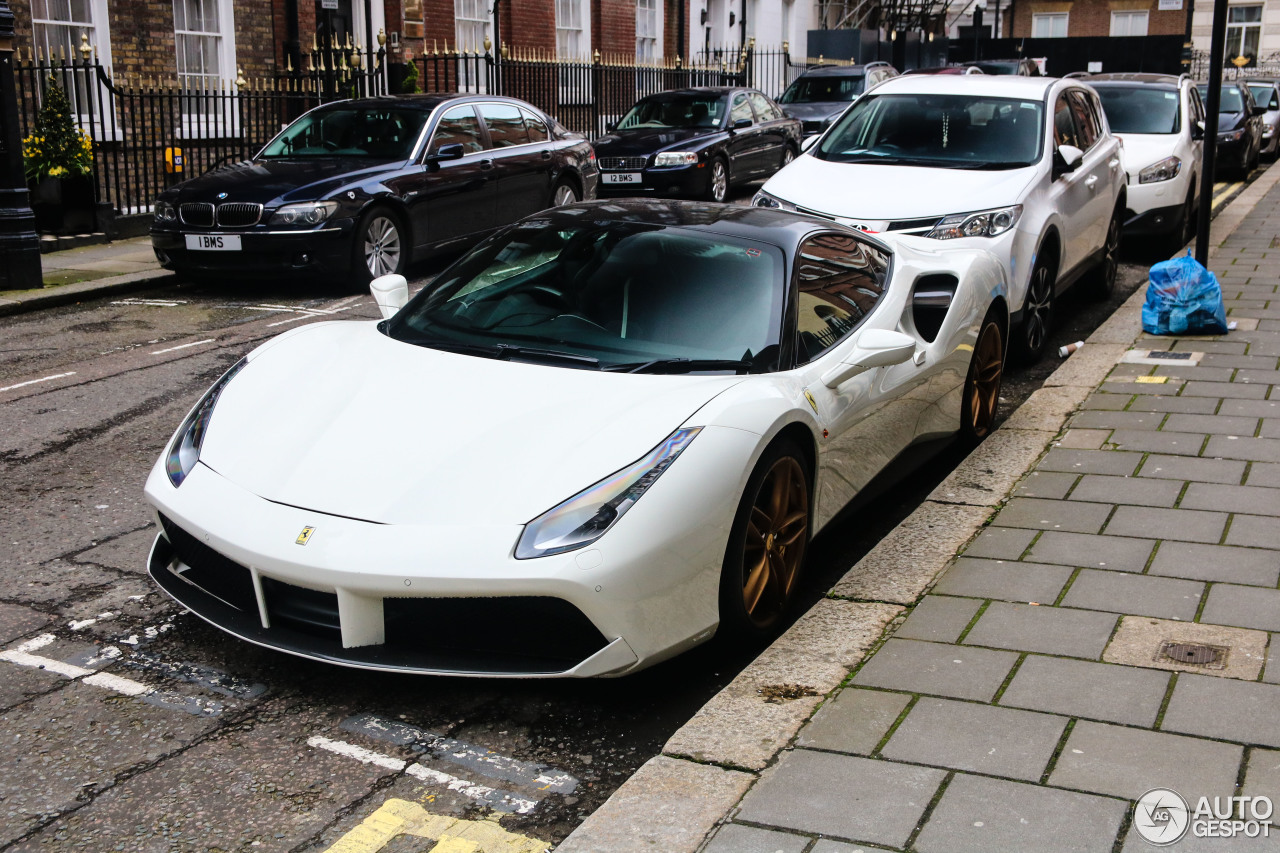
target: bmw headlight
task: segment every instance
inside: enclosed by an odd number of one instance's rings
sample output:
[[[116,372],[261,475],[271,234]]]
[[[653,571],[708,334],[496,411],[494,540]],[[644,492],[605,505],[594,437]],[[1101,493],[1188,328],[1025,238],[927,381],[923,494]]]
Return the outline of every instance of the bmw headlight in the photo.
[[[1008,207],[984,211],[951,215],[940,220],[926,236],[935,239],[951,239],[967,237],[993,237],[1012,229],[1020,217],[1023,210],[1022,204]]]
[[[328,218],[337,208],[337,203],[332,201],[287,204],[281,207],[274,213],[269,221],[269,225],[294,225],[311,226],[320,224]]]
[[[755,206],[774,209],[796,210],[795,205],[782,200],[761,190],[756,193],[752,200],[752,205]]]
[[[1173,179],[1180,173],[1181,161],[1177,156],[1171,156],[1155,163],[1141,170],[1139,174],[1139,184],[1155,183]]]
[[[201,448],[213,410],[222,391],[229,382],[247,363],[247,359],[242,359],[233,366],[208,390],[182,424],[171,443],[165,457],[165,467],[168,477],[175,488],[181,485],[198,460]]]
[[[655,156],[654,165],[658,167],[692,165],[698,163],[699,155],[695,152],[665,152],[659,153]]]
[[[527,524],[516,546],[515,556],[518,560],[558,554],[583,547],[598,539],[620,519],[675,460],[700,431],[700,427],[678,429],[643,458],[591,486],[548,511]]]
[[[156,200],[154,207],[154,216],[155,220],[160,222],[171,223],[177,221],[177,208],[171,203],[166,201]]]

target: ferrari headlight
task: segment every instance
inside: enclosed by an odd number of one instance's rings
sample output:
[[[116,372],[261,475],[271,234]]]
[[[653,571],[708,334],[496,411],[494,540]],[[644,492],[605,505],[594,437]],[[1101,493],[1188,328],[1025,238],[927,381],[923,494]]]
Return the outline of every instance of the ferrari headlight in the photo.
[[[950,239],[966,237],[994,237],[1012,228],[1020,218],[1023,208],[1021,204],[1008,207],[984,211],[951,215],[940,220],[926,236],[935,239]]]
[[[577,494],[527,524],[516,546],[515,558],[526,559],[552,555],[581,548],[598,539],[620,519],[675,460],[700,431],[700,427],[678,429],[644,457]]]
[[[333,201],[288,204],[281,207],[274,213],[269,221],[269,225],[318,225],[327,219],[337,208],[337,203]]]
[[[1155,163],[1141,170],[1139,174],[1139,184],[1155,183],[1173,179],[1180,173],[1181,161],[1177,156],[1171,156]]]
[[[698,163],[699,155],[695,152],[664,152],[656,154],[654,164],[656,167],[692,165]]]
[[[795,206],[761,190],[756,193],[752,200],[752,205],[755,206],[774,209],[796,210]]]
[[[165,201],[157,200],[154,206],[154,219],[161,222],[171,223],[177,221],[177,211],[175,206],[169,202]]]
[[[208,390],[182,424],[168,449],[165,459],[165,467],[168,477],[175,488],[181,485],[198,460],[201,448],[213,410],[220,394],[229,381],[247,364],[247,359],[242,359],[233,366]]]

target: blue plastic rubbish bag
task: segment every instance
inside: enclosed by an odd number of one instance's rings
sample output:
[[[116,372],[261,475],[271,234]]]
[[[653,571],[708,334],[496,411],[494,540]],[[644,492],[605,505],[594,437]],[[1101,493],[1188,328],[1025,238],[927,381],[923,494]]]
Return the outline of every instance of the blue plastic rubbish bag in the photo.
[[[1224,334],[1228,332],[1221,289],[1215,275],[1189,254],[1155,264],[1150,270],[1146,300],[1142,310],[1142,325],[1145,332],[1158,335],[1200,334]]]

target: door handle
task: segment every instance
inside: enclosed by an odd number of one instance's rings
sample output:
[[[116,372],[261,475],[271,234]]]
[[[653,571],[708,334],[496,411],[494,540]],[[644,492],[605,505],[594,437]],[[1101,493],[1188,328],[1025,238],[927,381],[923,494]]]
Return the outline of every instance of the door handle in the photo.
[[[494,165],[494,161],[491,159],[482,159],[479,163],[481,170],[488,170],[492,169]]]
[[[1097,175],[1090,175],[1084,182],[1085,186],[1090,189],[1094,189],[1099,180]]]
[[[1114,158],[1109,161],[1108,166],[1113,170],[1119,167],[1121,161],[1117,158]]]
[[[545,149],[541,151],[541,155],[542,159],[546,160],[550,160],[552,157],[552,151]]]

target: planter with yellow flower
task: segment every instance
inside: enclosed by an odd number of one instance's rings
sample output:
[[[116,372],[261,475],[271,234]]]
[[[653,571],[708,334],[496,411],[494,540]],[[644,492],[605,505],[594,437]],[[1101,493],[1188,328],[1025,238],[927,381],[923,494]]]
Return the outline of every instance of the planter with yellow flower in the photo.
[[[37,115],[32,133],[23,140],[24,165],[31,194],[31,205],[35,214],[37,231],[58,234],[76,234],[94,230],[94,189],[91,175],[93,162],[93,141],[87,134],[77,128],[71,116],[71,107],[63,90],[51,78],[44,92],[43,105]]]

